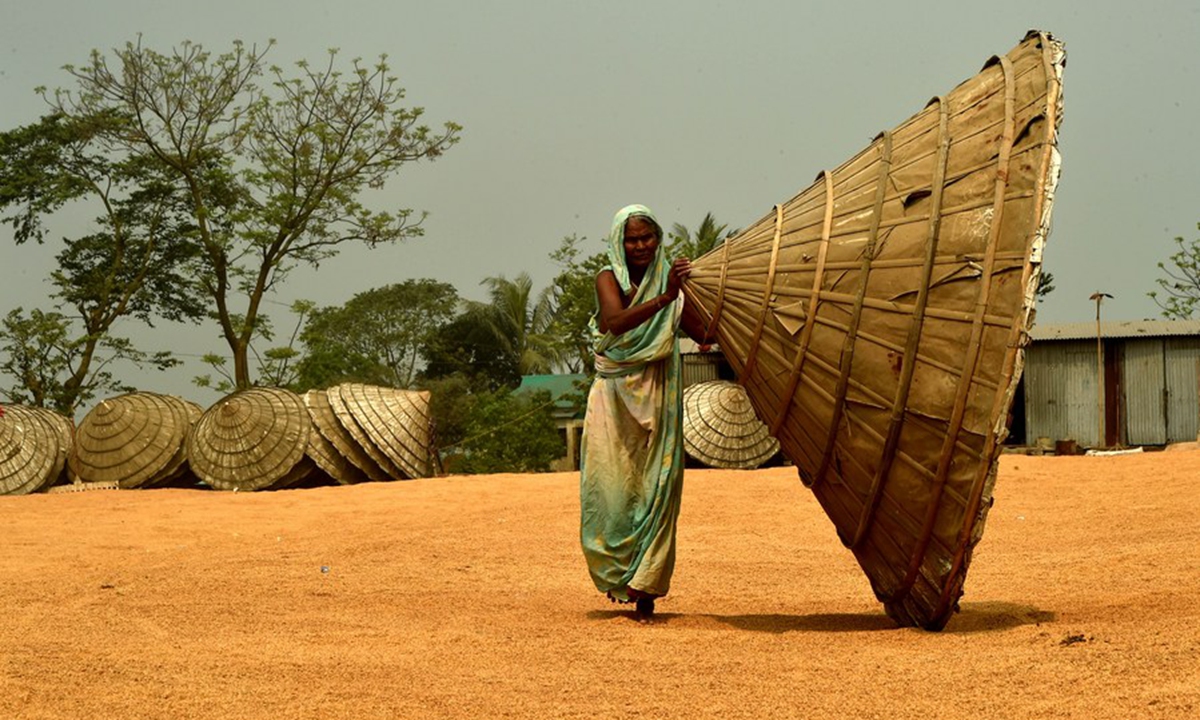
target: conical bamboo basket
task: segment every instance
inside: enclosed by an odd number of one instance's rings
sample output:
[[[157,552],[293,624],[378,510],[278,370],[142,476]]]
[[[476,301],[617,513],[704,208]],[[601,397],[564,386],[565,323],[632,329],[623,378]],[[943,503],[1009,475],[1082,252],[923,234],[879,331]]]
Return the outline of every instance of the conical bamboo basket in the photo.
[[[1007,433],[1007,415],[1022,366],[1060,163],[1056,146],[1061,110],[1061,74],[1066,60],[1062,44],[1036,30],[1005,56],[990,59],[981,72],[894,129],[880,134],[867,148],[695,263],[684,292],[698,307],[754,404],[862,567],[889,614],[900,623],[940,630],[956,609],[972,551],[981,536],[990,504],[1000,443]]]
[[[410,479],[426,477],[432,475],[435,452],[433,446],[432,423],[429,408],[430,393],[426,391],[412,391],[355,383],[345,383],[326,390],[327,397],[334,413],[341,424],[376,463],[395,479]]]
[[[354,484],[370,480],[370,476],[360,468],[359,464],[369,467],[379,468],[354,441],[339,424],[330,407],[325,390],[311,389],[304,394],[303,400],[312,420],[315,432],[311,433],[306,454],[316,463],[317,467],[340,484]],[[382,470],[379,479],[383,479]]]
[[[28,409],[38,414],[57,430],[59,441],[59,450],[68,460],[74,446],[76,429],[73,420],[49,408],[32,407]],[[57,476],[42,486],[41,490],[48,490],[50,486],[68,483],[71,480],[65,460],[63,466]]]
[[[731,469],[751,469],[759,467],[779,451],[779,442],[769,434],[769,429],[757,416],[744,389],[740,385],[724,380],[714,380],[691,385],[683,392],[683,427],[684,451],[693,459],[709,467]]]
[[[184,461],[184,439],[192,424],[186,403],[181,399],[150,392],[134,392],[102,400],[86,415],[77,429],[75,444],[68,461],[72,478],[84,482],[113,482],[126,489],[154,485],[177,472]]]
[[[174,396],[163,396],[173,405],[178,421],[184,423],[184,439],[175,455],[163,470],[142,487],[185,487],[195,485],[199,480],[191,471],[187,463],[186,442],[186,436],[203,414],[204,409],[192,401]]]
[[[280,388],[251,388],[228,395],[207,410],[190,430],[186,442],[187,459],[192,472],[205,483],[217,489],[249,491],[290,485],[311,470],[311,463],[302,464],[313,424],[299,395]]]
[[[50,417],[53,412],[42,408],[19,406],[6,406],[0,418],[0,494],[21,495],[36,492],[49,486],[58,480],[63,471],[69,446],[64,445],[62,432],[58,422]]]

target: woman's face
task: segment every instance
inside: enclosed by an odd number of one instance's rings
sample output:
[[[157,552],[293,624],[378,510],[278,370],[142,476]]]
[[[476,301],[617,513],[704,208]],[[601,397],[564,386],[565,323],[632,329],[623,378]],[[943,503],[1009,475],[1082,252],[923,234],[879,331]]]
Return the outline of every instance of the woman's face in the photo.
[[[627,266],[631,269],[638,269],[643,271],[649,267],[654,257],[660,241],[655,225],[643,217],[633,217],[626,220],[624,235],[624,246]]]

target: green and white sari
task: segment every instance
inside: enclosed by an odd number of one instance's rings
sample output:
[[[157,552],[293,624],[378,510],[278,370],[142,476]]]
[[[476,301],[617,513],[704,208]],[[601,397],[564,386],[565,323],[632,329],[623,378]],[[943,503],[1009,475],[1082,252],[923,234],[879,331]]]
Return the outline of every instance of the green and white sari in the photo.
[[[631,600],[630,589],[642,595],[660,596],[667,594],[675,560],[676,525],[680,507],[683,471],[680,360],[677,334],[682,308],[681,298],[663,308],[648,321],[620,335],[598,331],[598,313],[591,321],[597,376],[589,392],[581,453],[581,543],[595,587],[621,601]],[[632,285],[625,259],[624,236],[625,221],[637,215],[655,219],[649,208],[633,204],[616,213],[609,237],[609,266],[631,306],[665,293],[670,268],[661,242],[640,286]]]

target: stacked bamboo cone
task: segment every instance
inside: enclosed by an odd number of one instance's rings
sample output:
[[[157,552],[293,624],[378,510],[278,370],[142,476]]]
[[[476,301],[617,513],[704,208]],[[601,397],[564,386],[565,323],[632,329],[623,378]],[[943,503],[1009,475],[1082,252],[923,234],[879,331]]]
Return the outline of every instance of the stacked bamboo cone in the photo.
[[[699,307],[755,407],[832,520],[842,541],[852,550],[889,614],[899,622],[939,630],[957,608],[972,549],[981,537],[992,494],[999,444],[1007,432],[1007,415],[1022,366],[1059,165],[1056,143],[1061,110],[1062,45],[1044,33],[1032,32],[1006,56],[988,60],[982,72],[889,132],[837,169],[821,173],[815,183],[694,264],[684,291]]]
[[[74,429],[68,419],[47,409],[21,406],[5,406],[0,421],[0,494],[21,495],[40,491],[64,480],[66,460],[72,446]]]
[[[436,464],[428,392],[400,390],[347,382],[326,390],[309,391],[303,398],[287,390],[275,388],[252,388],[227,396],[204,413],[188,435],[185,449],[192,470],[200,480],[217,489],[240,491],[287,488],[304,484],[341,483],[411,479],[433,475]]]
[[[177,397],[147,392],[136,392],[103,400],[85,416],[76,431],[75,442],[68,460],[69,477],[75,483],[102,483],[126,489],[187,483],[189,477],[183,445],[184,437],[201,413],[201,408],[195,404]]]
[[[66,418],[41,408],[8,406],[0,420],[0,494],[24,494],[45,490],[187,486],[201,482],[218,490],[247,491],[325,484],[411,479],[433,475],[437,466],[428,393],[349,383],[300,395],[278,388],[254,388],[233,393],[204,411],[196,404],[176,397],[138,391],[104,400],[87,414],[76,430]]]

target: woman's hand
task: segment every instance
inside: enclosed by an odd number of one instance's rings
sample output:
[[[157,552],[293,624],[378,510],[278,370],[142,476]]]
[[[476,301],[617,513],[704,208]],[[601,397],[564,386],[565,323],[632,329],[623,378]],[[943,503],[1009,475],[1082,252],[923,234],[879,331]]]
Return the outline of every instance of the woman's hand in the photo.
[[[669,272],[666,294],[672,300],[677,298],[681,289],[684,279],[691,273],[691,264],[689,259],[682,257],[675,259]]]

